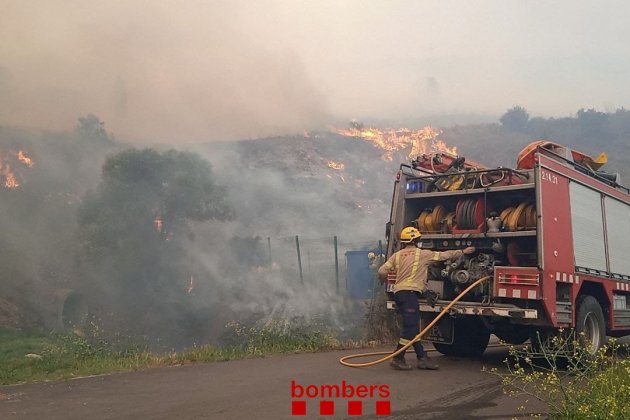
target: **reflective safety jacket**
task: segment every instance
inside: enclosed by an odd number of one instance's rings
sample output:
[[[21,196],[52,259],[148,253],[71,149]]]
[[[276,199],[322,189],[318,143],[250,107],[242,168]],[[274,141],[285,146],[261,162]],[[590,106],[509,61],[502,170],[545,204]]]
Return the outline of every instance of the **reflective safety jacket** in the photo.
[[[437,251],[425,250],[414,247],[406,247],[395,253],[379,268],[379,273],[384,275],[390,272],[396,272],[396,281],[393,291],[394,293],[403,290],[409,290],[421,292],[425,290],[427,281],[427,273],[428,265],[433,261],[444,261],[450,259],[456,258],[463,255],[463,251],[459,250],[443,251]]]

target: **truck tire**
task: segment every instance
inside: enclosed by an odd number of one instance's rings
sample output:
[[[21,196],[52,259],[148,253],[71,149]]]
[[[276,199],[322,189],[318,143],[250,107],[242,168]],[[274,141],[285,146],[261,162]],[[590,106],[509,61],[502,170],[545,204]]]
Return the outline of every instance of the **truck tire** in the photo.
[[[578,300],[577,304],[576,323],[575,330],[578,338],[590,354],[594,354],[606,343],[606,327],[605,320],[602,309],[597,299],[589,295],[583,295]]]
[[[498,331],[494,331],[494,333],[500,340],[505,342],[509,344],[513,344],[515,345],[522,344],[530,338],[530,328],[527,326],[519,325],[515,325],[508,329]]]
[[[536,354],[543,353],[553,352],[554,348],[554,337],[560,337],[559,331],[554,329],[536,328],[532,328],[530,335],[530,339],[531,351]],[[566,337],[561,337],[565,340],[566,340]]]
[[[454,319],[454,340],[452,344],[438,343],[433,343],[436,350],[442,354],[452,356],[477,356],[483,354],[488,344],[490,336],[490,332],[480,318],[469,316]]]

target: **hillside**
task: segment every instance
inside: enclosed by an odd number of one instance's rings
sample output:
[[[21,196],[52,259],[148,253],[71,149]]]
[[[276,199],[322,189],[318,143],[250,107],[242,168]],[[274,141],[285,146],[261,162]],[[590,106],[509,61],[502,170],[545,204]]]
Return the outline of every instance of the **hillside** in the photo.
[[[630,186],[630,112],[622,108],[610,113],[599,112],[593,109],[578,110],[575,117],[557,118],[529,118],[528,112],[519,107],[515,107],[505,113],[500,124],[490,124],[455,126],[443,129],[442,137],[448,144],[457,145],[462,155],[486,164],[513,167],[518,152],[531,141],[539,139],[547,139],[596,156],[602,151],[608,154],[609,162],[601,170],[620,173],[622,184]],[[521,119],[516,124],[513,120],[515,115]]]
[[[235,218],[227,222],[211,222],[192,226],[188,252],[182,262],[196,271],[194,298],[169,295],[159,299],[159,289],[150,315],[138,322],[153,326],[156,331],[186,325],[190,334],[208,323],[215,328],[238,311],[242,314],[291,316],[327,312],[343,323],[335,288],[333,237],[338,237],[341,264],[346,250],[371,248],[384,237],[384,225],[388,219],[393,181],[400,162],[407,162],[409,155],[457,147],[458,154],[487,165],[513,167],[517,153],[531,141],[542,137],[569,145],[588,153],[607,152],[611,161],[603,169],[622,173],[622,181],[630,179],[627,131],[624,124],[629,112],[599,115],[599,125],[586,124],[585,119],[594,115],[558,120],[529,119],[516,129],[505,124],[482,124],[447,127],[441,130],[373,129],[365,139],[351,134],[355,127],[272,138],[178,146],[199,153],[211,162],[217,183],[226,187],[228,200],[234,207]],[[54,325],[59,307],[54,298],[59,290],[82,290],[86,297],[100,305],[94,309],[106,313],[108,304],[86,287],[83,273],[77,269],[76,257],[83,244],[78,241],[76,215],[86,192],[96,187],[100,177],[100,168],[107,156],[128,147],[106,133],[102,123],[94,116],[83,118],[73,133],[38,132],[0,127],[1,186],[0,191],[1,228],[0,243],[0,322],[7,326]],[[296,235],[300,240],[305,284],[300,287],[296,257]],[[194,285],[191,278],[174,279],[184,291]],[[275,264],[268,268],[270,256]]]
[[[309,135],[244,141],[219,145],[214,143],[198,146],[194,149],[211,161],[221,182],[229,187],[229,193],[235,202],[245,204],[237,209],[237,218],[248,231],[267,236],[299,235],[316,236],[350,234],[354,237],[378,239],[388,214],[392,187],[398,163],[381,159],[382,151],[363,140],[322,132]]]

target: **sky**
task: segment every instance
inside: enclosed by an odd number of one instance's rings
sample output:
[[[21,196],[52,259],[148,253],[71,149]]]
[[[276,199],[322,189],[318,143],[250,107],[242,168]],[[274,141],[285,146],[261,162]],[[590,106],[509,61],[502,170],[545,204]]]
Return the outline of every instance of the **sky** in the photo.
[[[71,0],[0,0],[0,125],[62,130],[74,128],[80,115],[96,114],[117,139],[134,142],[189,142],[254,138],[316,130],[350,119],[392,121],[456,114],[500,115],[516,104],[525,107],[532,116],[557,117],[574,115],[581,107],[608,111],[630,106],[630,24],[630,3],[625,1],[461,0],[291,0],[223,1],[111,0],[103,3]]]

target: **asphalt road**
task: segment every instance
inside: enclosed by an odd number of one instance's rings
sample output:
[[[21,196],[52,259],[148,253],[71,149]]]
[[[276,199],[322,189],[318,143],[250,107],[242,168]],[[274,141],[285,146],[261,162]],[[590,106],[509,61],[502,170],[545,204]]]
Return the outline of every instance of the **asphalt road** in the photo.
[[[482,371],[482,366],[502,368],[507,352],[506,348],[489,348],[481,358],[471,359],[447,357],[432,353],[432,358],[441,365],[439,371],[394,371],[386,363],[368,368],[354,369],[341,366],[337,361],[341,357],[358,351],[341,351],[310,354],[281,355],[257,359],[179,366],[45,383],[0,387],[0,419],[247,419],[348,418],[348,400],[359,401],[362,412],[349,418],[376,418],[375,400],[389,401],[391,415],[377,417],[393,419],[507,419],[544,411],[544,405],[529,401],[524,412],[517,409],[526,400],[506,396],[502,393],[499,378]],[[374,391],[372,397],[334,398],[333,415],[320,417],[319,398],[292,398],[292,381],[294,381],[294,395],[299,396],[299,386],[320,392],[322,385],[351,385],[357,393],[361,384]],[[292,416],[292,401],[305,401],[306,416]],[[386,385],[390,396],[378,395],[381,385]],[[412,361],[413,355],[407,354],[408,361]]]

